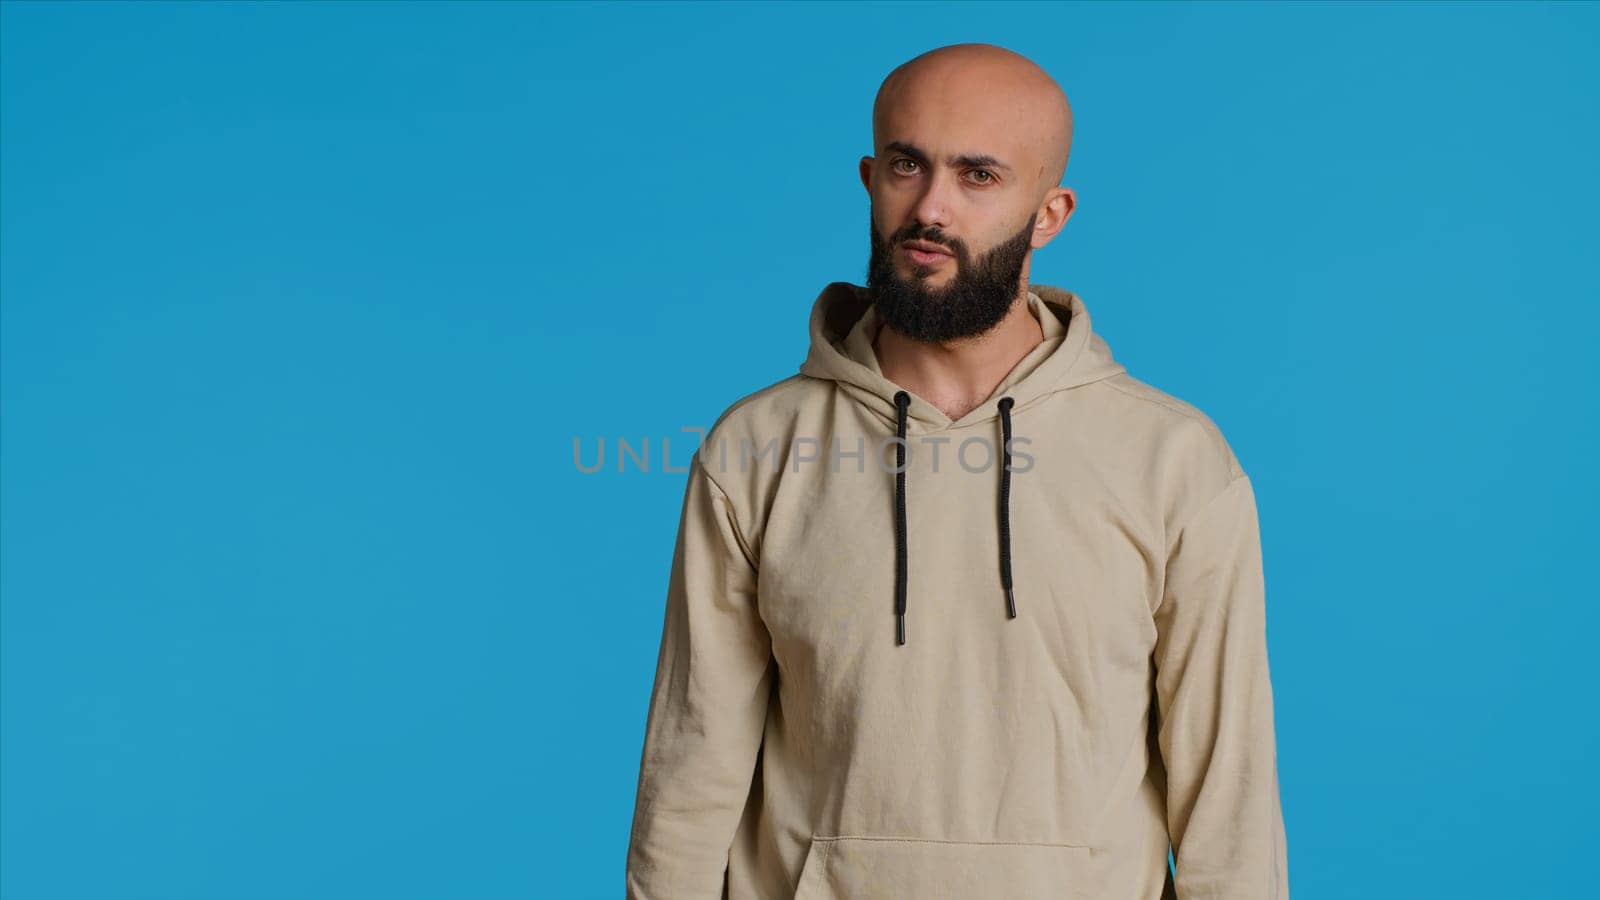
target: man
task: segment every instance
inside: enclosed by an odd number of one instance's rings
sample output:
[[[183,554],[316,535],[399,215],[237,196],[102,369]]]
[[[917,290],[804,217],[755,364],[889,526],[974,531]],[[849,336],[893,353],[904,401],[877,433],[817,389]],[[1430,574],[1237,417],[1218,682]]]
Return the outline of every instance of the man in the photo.
[[[1070,107],[1059,87],[1031,61],[993,45],[956,44],[902,64],[884,81],[874,105],[874,155],[859,170],[872,204],[868,285],[830,284],[814,303],[809,354],[797,374],[734,402],[715,422],[690,465],[646,727],[626,873],[628,900],[1009,900],[1287,900],[1288,888],[1266,641],[1263,574],[1252,485],[1217,426],[1196,408],[1130,377],[1095,332],[1081,297],[1027,280],[1033,251],[1054,239],[1075,207],[1074,192],[1060,186],[1073,133]]]

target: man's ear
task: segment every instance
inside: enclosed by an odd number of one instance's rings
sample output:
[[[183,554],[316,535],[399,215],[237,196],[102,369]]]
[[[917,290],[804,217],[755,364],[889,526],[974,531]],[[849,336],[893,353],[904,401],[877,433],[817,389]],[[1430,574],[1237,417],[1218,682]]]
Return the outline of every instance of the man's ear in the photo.
[[[1044,247],[1054,239],[1076,208],[1075,193],[1069,188],[1053,188],[1039,209],[1038,218],[1035,224],[1031,245],[1035,249]]]
[[[868,156],[863,156],[860,161],[859,166],[859,174],[864,187],[866,188],[870,197],[871,191],[871,180],[872,172],[875,161],[874,157]]]

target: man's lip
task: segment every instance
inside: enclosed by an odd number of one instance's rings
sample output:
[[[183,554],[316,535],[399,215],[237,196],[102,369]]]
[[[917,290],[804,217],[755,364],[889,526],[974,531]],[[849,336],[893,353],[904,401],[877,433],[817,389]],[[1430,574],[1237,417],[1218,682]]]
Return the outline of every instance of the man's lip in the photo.
[[[901,246],[909,249],[913,249],[927,253],[937,253],[945,255],[952,255],[949,250],[939,245],[921,241],[904,241]]]

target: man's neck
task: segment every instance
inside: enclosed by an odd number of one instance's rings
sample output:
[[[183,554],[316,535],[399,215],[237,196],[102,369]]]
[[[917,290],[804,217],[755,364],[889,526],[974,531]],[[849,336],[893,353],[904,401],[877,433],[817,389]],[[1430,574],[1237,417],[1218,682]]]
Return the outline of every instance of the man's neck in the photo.
[[[884,377],[931,403],[954,422],[987,400],[1016,366],[1044,337],[1041,323],[1032,312],[1025,284],[1008,313],[994,329],[980,336],[960,339],[942,345],[916,342],[885,326],[880,326],[872,344]]]

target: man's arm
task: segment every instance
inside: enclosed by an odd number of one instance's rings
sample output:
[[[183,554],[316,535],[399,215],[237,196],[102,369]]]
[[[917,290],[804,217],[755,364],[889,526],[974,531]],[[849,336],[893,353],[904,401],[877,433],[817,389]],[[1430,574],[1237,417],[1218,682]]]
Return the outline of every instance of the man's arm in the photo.
[[[656,672],[648,712],[626,868],[628,900],[720,900],[730,848],[752,783],[768,705],[771,654],[770,637],[757,611],[757,563],[740,531],[729,498],[712,479],[697,454],[690,467],[672,565]]]
[[[1167,773],[1167,817],[1175,864],[1175,883],[1178,900],[1288,900],[1286,840],[1278,787],[1273,704],[1266,643],[1264,585],[1256,505],[1251,481],[1241,473],[1182,527],[1169,551],[1164,595],[1156,611],[1158,637],[1156,650],[1159,745]]]

